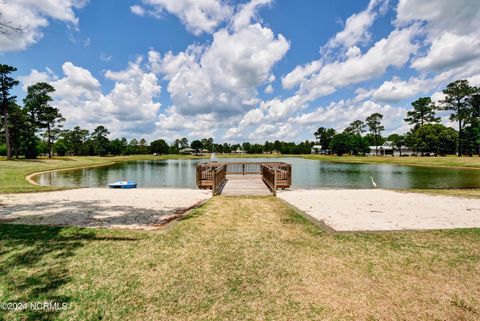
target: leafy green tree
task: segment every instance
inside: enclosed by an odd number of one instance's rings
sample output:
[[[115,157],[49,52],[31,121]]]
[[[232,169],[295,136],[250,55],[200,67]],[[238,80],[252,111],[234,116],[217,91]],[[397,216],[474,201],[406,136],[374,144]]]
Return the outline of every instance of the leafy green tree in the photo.
[[[28,120],[26,110],[22,108],[14,102],[12,102],[9,108],[9,125],[10,137],[12,152],[18,160],[20,154],[23,151],[25,138],[31,125]]]
[[[334,135],[330,142],[329,148],[331,149],[332,153],[337,154],[335,155],[341,156],[344,154],[348,153],[350,150],[350,135],[349,135],[345,133],[340,133],[335,135]]]
[[[117,139],[119,138],[112,140],[110,143],[110,147],[109,149],[111,154],[114,155],[124,155],[126,152],[127,147],[126,140],[127,139]]]
[[[468,149],[468,153],[472,156],[474,152],[480,155],[480,87],[473,87],[473,92],[467,100],[468,108],[469,112],[467,121],[468,125],[465,129],[464,138],[464,146]]]
[[[59,124],[65,120],[57,108],[50,106],[50,102],[53,100],[51,95],[55,90],[49,83],[40,82],[28,87],[26,96],[24,100],[25,107],[29,113],[32,126],[30,134],[30,140],[33,144],[33,136],[35,136],[38,129],[45,129],[45,131],[47,142],[48,155],[50,159],[52,155],[52,144],[56,134],[60,133],[59,128],[62,126]],[[35,149],[33,145],[29,145],[25,155],[28,157],[35,157],[33,150]]]
[[[195,140],[191,143],[190,147],[195,150],[196,155],[197,153],[198,155],[199,151],[201,151],[203,147],[203,143],[199,140]]]
[[[3,117],[4,132],[6,149],[7,149],[7,158],[8,160],[12,159],[12,150],[10,137],[9,124],[9,108],[12,102],[15,102],[16,96],[11,95],[10,92],[14,86],[19,84],[18,80],[13,79],[10,75],[17,70],[16,68],[5,64],[0,64],[0,88],[1,100],[0,104]]]
[[[356,155],[363,155],[369,151],[369,146],[366,140],[361,135],[357,134],[346,134],[349,136],[348,147],[351,154]]]
[[[322,149],[326,149],[330,148],[330,144],[332,139],[336,133],[336,131],[332,128],[330,128],[320,127],[314,134],[317,141],[322,147]]]
[[[81,129],[79,126],[75,126],[72,130],[64,130],[62,134],[63,139],[66,146],[69,154],[77,156],[81,155],[85,155],[87,154],[85,146],[89,136],[89,131],[85,129]]]
[[[155,140],[150,143],[150,150],[152,153],[163,154],[168,154],[169,152],[169,147],[165,140],[161,139],[157,139],[159,140]]]
[[[430,97],[422,97],[411,103],[413,110],[407,112],[407,116],[404,120],[409,124],[414,125],[414,129],[429,123],[437,123],[440,121],[440,117],[435,116],[436,105],[432,102]]]
[[[455,153],[456,144],[458,137],[458,133],[453,129],[440,124],[426,124],[412,132],[412,140],[415,145],[416,150],[420,150],[423,153],[433,153],[436,155],[443,155]]]
[[[142,154],[147,154],[148,152],[148,146],[146,140],[143,138],[141,138],[137,147],[137,153]]]
[[[180,148],[185,149],[183,148],[188,148],[189,146],[188,139],[184,137],[185,138],[180,139]]]
[[[383,137],[380,135],[374,135],[371,133],[367,133],[367,134],[363,136],[365,142],[370,146],[374,146],[376,145],[381,146],[385,141],[384,137]]]
[[[274,149],[274,144],[268,141],[267,140],[264,144],[264,151],[267,152],[272,152]]]
[[[67,146],[65,143],[64,139],[58,139],[54,144],[53,148],[56,154],[60,156],[64,156],[67,154],[68,150]]]
[[[474,88],[470,86],[467,80],[458,80],[449,84],[443,91],[445,98],[441,103],[441,108],[452,112],[449,120],[458,122],[458,137],[457,146],[458,156],[463,156],[463,129],[464,123],[468,120],[471,111],[469,108],[468,101],[471,95],[475,92]]]
[[[469,107],[469,117],[468,122],[471,124],[480,122],[480,87],[473,87],[473,91],[474,91],[469,97],[467,103]]]
[[[344,132],[348,134],[359,135],[363,135],[361,134],[365,132],[365,128],[366,126],[364,122],[360,120],[356,120],[350,124],[347,128],[345,128]]]
[[[381,136],[381,132],[384,131],[384,126],[380,124],[383,118],[383,115],[379,113],[375,113],[366,118],[366,123],[370,131],[374,138],[375,147],[376,151],[376,155],[378,155],[378,136]]]
[[[45,128],[45,136],[47,141],[48,155],[50,159],[52,156],[52,145],[55,140],[60,134],[63,126],[61,123],[65,121],[65,118],[60,114],[59,109],[49,106],[47,106],[42,112],[39,119],[41,126]]]
[[[94,129],[94,130],[91,135],[91,139],[93,144],[93,148],[96,155],[103,156],[107,155],[109,150],[110,142],[107,136],[111,133],[103,126],[99,126]]]
[[[222,151],[225,153],[229,153],[233,150],[231,146],[227,143],[224,143],[222,146]]]
[[[387,140],[391,141],[394,147],[398,148],[399,152],[399,155],[402,156],[402,146],[406,145],[405,144],[405,137],[404,135],[394,134],[390,134],[392,135],[388,136]]]
[[[241,150],[242,149],[246,152],[244,153],[250,154],[251,152],[251,144],[248,142],[244,142],[243,144],[242,142],[242,146]]]
[[[212,152],[213,150],[213,138],[204,138],[200,141],[202,141],[203,147],[204,148]]]
[[[138,143],[137,139],[132,139],[127,145],[125,149],[124,154],[129,155],[139,154],[138,153]]]

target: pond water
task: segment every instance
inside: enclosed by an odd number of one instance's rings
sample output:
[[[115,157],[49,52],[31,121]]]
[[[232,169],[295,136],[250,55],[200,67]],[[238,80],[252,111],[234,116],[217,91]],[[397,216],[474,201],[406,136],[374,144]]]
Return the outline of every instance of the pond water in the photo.
[[[260,162],[265,161],[276,161],[292,163],[292,188],[372,188],[371,177],[373,177],[378,187],[388,189],[399,189],[416,188],[420,189],[433,188],[480,188],[480,170],[423,167],[392,165],[388,164],[358,164],[329,162],[287,157],[289,158],[251,158],[219,159],[223,162],[240,161]],[[109,166],[81,169],[40,174],[34,178],[40,185],[106,187],[108,183],[125,179],[137,181],[139,187],[195,188],[196,164],[207,160],[183,160],[168,160],[134,161],[122,162]]]

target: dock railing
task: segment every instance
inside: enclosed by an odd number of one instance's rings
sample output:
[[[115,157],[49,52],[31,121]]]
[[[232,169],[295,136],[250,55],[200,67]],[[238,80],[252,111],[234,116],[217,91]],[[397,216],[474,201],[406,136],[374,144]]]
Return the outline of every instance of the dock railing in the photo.
[[[277,179],[276,181],[277,175],[277,170],[275,166],[271,166],[264,164],[261,165],[261,170],[262,178],[264,182],[276,197],[277,183]]]
[[[265,163],[261,165],[261,172],[263,181],[272,192],[276,196],[278,188],[282,189],[289,188],[291,184],[291,164],[283,163]]]
[[[223,165],[216,167],[211,170],[213,174],[212,191],[213,196],[219,195],[221,192],[226,182],[226,165]]]
[[[196,179],[198,187],[202,189],[212,189],[213,195],[218,195],[226,181],[226,175],[249,175],[253,174],[262,175],[263,180],[267,186],[275,196],[277,190],[291,187],[291,177],[292,173],[291,164],[280,162],[225,162],[221,163],[217,162],[212,162],[210,163],[201,163],[197,165]]]

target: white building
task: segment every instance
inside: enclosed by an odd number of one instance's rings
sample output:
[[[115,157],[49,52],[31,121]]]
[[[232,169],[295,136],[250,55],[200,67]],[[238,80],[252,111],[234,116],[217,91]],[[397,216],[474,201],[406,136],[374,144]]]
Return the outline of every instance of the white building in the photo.
[[[235,150],[230,152],[233,154],[245,154],[245,151],[242,149],[238,148]]]
[[[410,156],[415,155],[414,151],[410,148],[405,146],[400,147],[402,148],[395,147],[391,141],[386,141],[383,145],[379,146],[369,146],[369,151],[370,149],[369,155],[372,156]]]
[[[322,151],[322,146],[320,145],[316,145],[312,146],[311,150],[311,154],[320,154]]]

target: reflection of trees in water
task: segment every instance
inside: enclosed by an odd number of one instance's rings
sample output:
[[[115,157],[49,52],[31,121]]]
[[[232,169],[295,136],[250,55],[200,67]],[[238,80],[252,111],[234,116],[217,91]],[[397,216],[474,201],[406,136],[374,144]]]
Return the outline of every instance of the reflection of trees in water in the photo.
[[[415,167],[413,171],[411,186],[411,188],[437,188],[441,189],[456,188],[478,188],[480,185],[480,172],[468,169],[428,168]]]
[[[291,158],[279,160],[291,163],[293,171],[292,182],[295,188],[320,188],[324,187],[347,188],[372,188],[370,177],[374,178],[379,188],[395,189],[416,188],[478,188],[480,184],[480,171],[464,169],[418,167],[387,164],[358,164],[338,163]],[[54,176],[42,175],[41,182],[48,184],[72,186],[106,187],[108,183],[123,179],[136,180],[140,187],[172,187],[195,188],[196,165],[206,160],[150,160],[148,161],[133,161],[120,163],[107,167],[98,167],[66,172],[59,172]],[[224,161],[240,161],[240,159],[227,159]],[[261,159],[248,159],[245,161],[261,161]],[[278,159],[266,159],[273,162]]]

